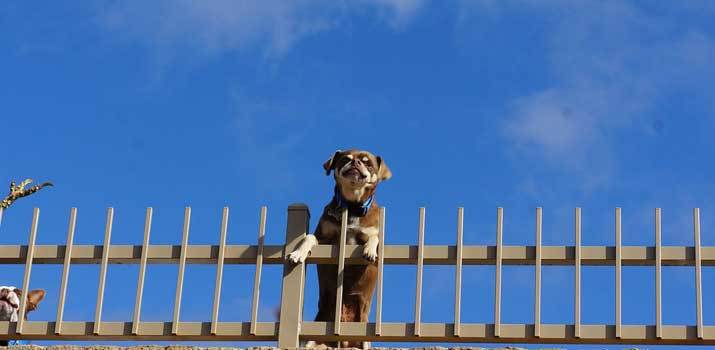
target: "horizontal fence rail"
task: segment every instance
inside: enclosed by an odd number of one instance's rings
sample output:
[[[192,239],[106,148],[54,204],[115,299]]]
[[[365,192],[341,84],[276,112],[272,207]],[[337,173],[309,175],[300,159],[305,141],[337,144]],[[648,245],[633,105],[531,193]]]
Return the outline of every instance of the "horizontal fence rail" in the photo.
[[[580,262],[582,266],[616,266],[616,246],[580,246]],[[656,266],[656,248],[651,246],[621,246],[621,266]],[[695,248],[683,246],[663,246],[660,257],[662,266],[696,266]],[[495,265],[497,246],[473,245],[464,245],[462,249],[462,265]],[[572,246],[549,246],[543,245],[541,253],[541,264],[553,266],[574,266],[576,248]],[[384,264],[395,265],[416,265],[418,258],[418,245],[386,245],[385,250]],[[457,247],[450,245],[425,245],[423,259],[424,265],[456,265]],[[524,246],[502,245],[502,265],[534,265],[536,254],[536,246]],[[258,254],[258,245],[230,245],[226,244],[223,264],[242,264],[255,265]],[[180,259],[181,245],[148,245],[147,250],[147,264],[177,264]],[[108,264],[141,264],[142,245],[112,245],[109,249]],[[216,264],[218,260],[219,245],[186,245],[186,264]],[[80,264],[101,264],[103,247],[99,245],[73,245],[70,262],[73,265]],[[36,245],[33,258],[33,264],[63,264],[66,245]],[[24,264],[27,257],[28,245],[0,245],[0,264]],[[312,249],[312,253],[307,259],[308,263],[321,264],[336,263],[339,255],[336,247],[328,245],[318,245]],[[283,265],[283,245],[264,245],[263,250],[263,264]],[[367,264],[362,255],[362,246],[346,244],[345,264]],[[700,266],[715,266],[715,247],[702,246],[700,254]]]
[[[429,233],[425,224],[425,209],[420,207],[416,245],[389,245],[383,240],[390,232],[385,226],[385,209],[380,207],[375,322],[343,322],[338,316],[331,322],[304,321],[303,311],[306,265],[287,263],[285,256],[296,248],[309,231],[310,215],[306,205],[297,204],[289,206],[285,245],[265,245],[267,209],[261,208],[256,245],[226,245],[229,221],[228,207],[223,209],[217,245],[193,245],[188,243],[192,210],[186,207],[181,245],[157,245],[150,242],[153,209],[147,208],[142,245],[112,245],[111,239],[114,210],[108,208],[103,245],[75,245],[73,241],[78,214],[76,208],[71,209],[66,245],[36,245],[40,209],[34,211],[27,245],[0,245],[0,264],[25,264],[23,290],[29,290],[32,266],[36,264],[62,264],[62,271],[56,321],[0,321],[0,339],[75,340],[169,340],[276,341],[282,348],[297,348],[301,340],[332,341],[539,343],[612,344],[715,344],[715,327],[703,324],[702,266],[715,266],[715,247],[701,246],[700,209],[693,210],[693,246],[663,246],[661,238],[661,209],[654,210],[655,246],[627,246],[621,244],[621,208],[616,208],[614,215],[615,246],[581,246],[581,208],[574,211],[575,246],[542,246],[542,208],[536,208],[535,217],[535,246],[504,245],[503,208],[498,208],[496,215],[496,245],[464,245],[464,208],[457,209],[456,245],[428,245],[424,243]],[[655,273],[655,325],[631,325],[621,323],[621,275],[623,266],[653,266]],[[581,319],[581,299],[582,266],[615,266],[615,324],[582,324]],[[694,325],[664,325],[662,318],[662,266],[693,266],[695,270],[695,307],[696,321]],[[541,321],[541,290],[542,266],[574,266],[574,324],[548,324]],[[506,324],[501,321],[503,265],[534,265],[534,324]],[[421,320],[423,275],[423,265],[455,265],[454,323],[429,323]],[[179,268],[172,321],[163,322],[140,321],[146,268],[150,264],[177,264]],[[185,264],[213,264],[217,266],[211,319],[204,322],[186,322],[179,319]],[[383,269],[384,265],[416,265],[417,275],[413,322],[383,322]],[[495,265],[495,291],[494,324],[463,323],[462,316],[469,311],[462,308],[463,302],[470,295],[462,293],[463,265]],[[101,321],[107,268],[109,264],[139,264],[138,284],[131,322]],[[218,316],[225,264],[255,265],[250,321],[242,322],[220,322]],[[63,321],[70,266],[78,264],[101,265],[94,321]],[[347,215],[343,214],[340,245],[316,245],[307,259],[308,264],[338,264],[338,289],[342,290],[342,273],[345,265],[366,264],[361,245],[345,244]],[[259,322],[258,317],[262,265],[283,265],[282,288],[279,322]],[[23,299],[19,315],[23,315],[27,306]],[[338,306],[343,293],[337,293]]]

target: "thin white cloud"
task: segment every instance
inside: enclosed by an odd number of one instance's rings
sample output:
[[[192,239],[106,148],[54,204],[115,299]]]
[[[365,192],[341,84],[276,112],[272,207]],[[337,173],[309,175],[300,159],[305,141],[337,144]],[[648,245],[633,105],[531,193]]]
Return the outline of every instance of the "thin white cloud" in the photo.
[[[402,29],[412,21],[417,15],[421,9],[426,4],[426,0],[367,0],[364,2],[376,8],[377,10],[382,12],[382,18],[386,21],[395,29]]]
[[[504,138],[514,146],[517,154],[533,159],[543,159],[553,166],[594,177],[606,183],[614,168],[612,145],[622,131],[646,132],[654,124],[648,121],[648,114],[666,95],[675,91],[694,91],[702,93],[708,81],[715,77],[715,70],[710,63],[715,59],[715,40],[709,35],[693,26],[686,28],[667,16],[653,14],[628,2],[578,1],[484,1],[463,1],[460,11],[460,21],[475,20],[497,24],[506,23],[513,15],[538,17],[546,26],[546,68],[554,79],[541,89],[513,99],[503,124]],[[693,11],[685,6],[681,11]]]
[[[603,137],[605,129],[623,126],[640,107],[637,102],[624,97],[625,92],[613,87],[589,85],[585,86],[571,86],[564,88],[553,88],[520,98],[513,102],[513,113],[504,125],[506,134],[516,145],[527,149],[536,145],[542,155],[554,161],[570,160],[571,155],[578,155],[589,150],[592,145],[599,142]]]
[[[313,34],[339,26],[348,14],[358,13],[373,14],[393,28],[402,28],[410,22],[424,5],[424,0],[364,0],[355,2],[323,0],[300,0],[292,1],[272,0],[250,1],[213,0],[209,1],[175,0],[171,1],[123,1],[104,8],[99,18],[100,25],[129,40],[135,40],[151,47],[163,49],[170,48],[210,54],[243,49],[263,49],[270,55],[282,55],[302,39]]]

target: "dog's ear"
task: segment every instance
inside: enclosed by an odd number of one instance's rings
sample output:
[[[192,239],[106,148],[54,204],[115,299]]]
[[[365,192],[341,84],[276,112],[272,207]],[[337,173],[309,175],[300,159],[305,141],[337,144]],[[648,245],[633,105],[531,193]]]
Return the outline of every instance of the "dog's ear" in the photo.
[[[330,175],[330,173],[333,169],[335,165],[335,161],[337,160],[339,156],[342,152],[341,150],[336,150],[332,156],[323,164],[323,167],[326,173],[326,175]]]
[[[382,181],[390,179],[392,177],[392,173],[384,161],[379,155],[375,158],[377,159],[378,167],[378,179]]]
[[[30,311],[35,310],[40,302],[44,299],[45,295],[45,291],[41,289],[36,289],[38,290],[32,290],[28,293],[27,300],[28,302],[27,307],[28,305],[27,310]]]
[[[28,301],[34,304],[39,304],[44,298],[46,293],[44,290],[40,289],[35,289],[37,290],[31,290],[28,295]]]

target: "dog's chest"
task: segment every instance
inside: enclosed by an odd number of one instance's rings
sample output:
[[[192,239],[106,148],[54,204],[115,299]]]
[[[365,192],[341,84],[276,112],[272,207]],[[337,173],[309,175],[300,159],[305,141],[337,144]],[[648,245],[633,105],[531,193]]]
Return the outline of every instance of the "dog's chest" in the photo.
[[[364,244],[369,237],[378,235],[378,228],[370,226],[365,226],[361,225],[359,216],[354,218],[350,218],[347,227],[347,231],[346,244]]]
[[[369,237],[377,235],[378,231],[377,227],[365,226],[366,222],[359,217],[349,217],[346,229],[346,244],[364,244]],[[318,238],[321,244],[332,244],[337,243],[340,235],[340,223],[327,220],[321,222],[321,232]]]
[[[361,236],[363,233],[363,229],[360,225],[360,217],[349,217],[348,220],[347,229],[346,244],[360,244],[364,242],[358,242],[358,236]]]

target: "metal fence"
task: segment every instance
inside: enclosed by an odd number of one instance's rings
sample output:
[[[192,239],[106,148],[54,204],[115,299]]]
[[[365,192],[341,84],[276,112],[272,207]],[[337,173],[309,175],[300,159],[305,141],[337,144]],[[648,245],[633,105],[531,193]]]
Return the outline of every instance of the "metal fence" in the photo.
[[[661,246],[661,210],[655,209],[655,246],[622,246],[621,241],[621,209],[615,209],[615,246],[581,246],[581,210],[576,207],[574,215],[575,246],[541,246],[542,208],[536,208],[535,246],[506,246],[502,244],[503,209],[496,209],[496,246],[463,245],[463,210],[459,208],[457,218],[456,245],[425,245],[425,210],[420,208],[418,245],[384,245],[385,209],[380,209],[378,280],[375,293],[376,311],[374,323],[340,322],[339,316],[334,322],[303,321],[303,310],[306,264],[293,265],[285,262],[284,255],[293,251],[308,232],[310,216],[307,205],[289,205],[285,245],[264,245],[266,208],[261,208],[259,233],[256,245],[226,245],[229,209],[224,207],[218,245],[188,245],[191,209],[186,207],[181,245],[149,245],[153,209],[147,208],[143,245],[111,245],[113,208],[107,210],[104,244],[100,246],[73,244],[77,210],[71,209],[66,245],[35,245],[40,210],[34,210],[28,245],[0,246],[0,264],[25,264],[22,290],[28,290],[33,264],[63,264],[56,321],[24,321],[26,299],[21,301],[19,322],[0,322],[0,339],[73,340],[165,340],[277,341],[282,348],[297,348],[301,338],[328,342],[337,340],[503,343],[688,344],[715,344],[715,326],[703,326],[702,307],[702,265],[715,265],[715,247],[700,247],[700,209],[693,211],[694,247]],[[623,266],[653,266],[655,270],[656,320],[655,325],[626,325],[621,322],[621,273]],[[615,266],[615,324],[581,324],[581,267],[585,265]],[[664,325],[662,321],[662,266],[695,266],[696,325]],[[534,324],[505,324],[501,322],[502,265],[530,265],[535,267]],[[575,283],[573,324],[541,324],[541,270],[543,265],[573,266]],[[462,265],[495,265],[494,324],[462,323],[461,315],[462,287]],[[384,264],[417,265],[414,316],[410,322],[382,322],[383,268]],[[179,264],[172,321],[146,322],[140,320],[146,264]],[[455,265],[454,321],[450,323],[427,323],[421,321],[423,270],[424,265]],[[107,264],[140,264],[133,319],[129,322],[101,321]],[[185,264],[217,264],[211,321],[205,322],[184,322],[179,320]],[[255,265],[251,319],[247,322],[218,322],[224,264],[244,264]],[[94,320],[79,322],[62,321],[70,264],[100,264],[100,275]],[[279,322],[259,322],[257,318],[262,264],[283,264],[282,289]],[[317,245],[307,261],[314,264],[338,264],[339,277],[346,264],[365,264],[360,246],[344,244],[345,219],[339,246]]]

